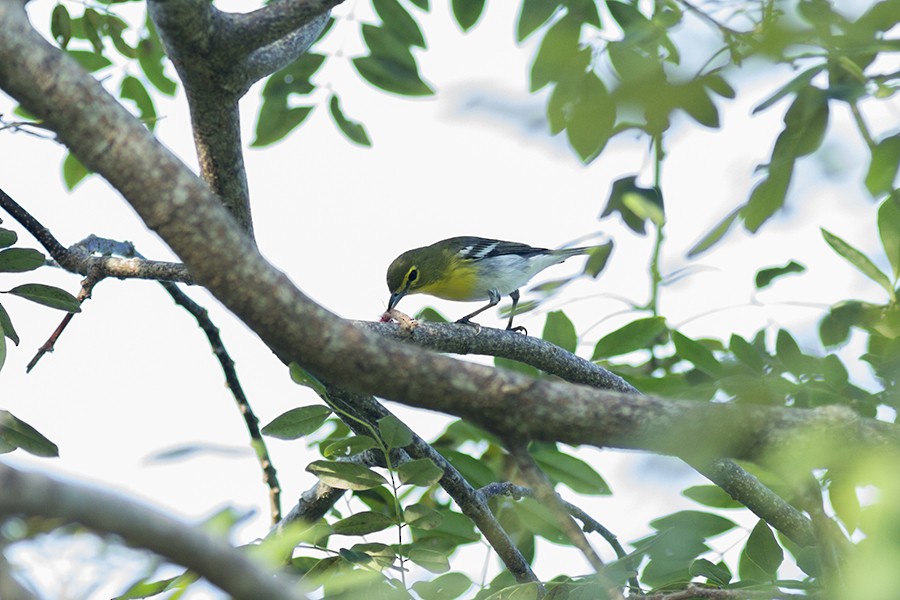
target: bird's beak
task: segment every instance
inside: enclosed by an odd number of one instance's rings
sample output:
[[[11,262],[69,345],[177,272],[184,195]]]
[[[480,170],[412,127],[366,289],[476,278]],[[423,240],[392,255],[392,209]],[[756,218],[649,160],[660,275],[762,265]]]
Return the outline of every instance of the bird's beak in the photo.
[[[388,310],[393,310],[402,297],[406,295],[407,291],[408,290],[404,290],[396,292],[391,294],[388,305]]]

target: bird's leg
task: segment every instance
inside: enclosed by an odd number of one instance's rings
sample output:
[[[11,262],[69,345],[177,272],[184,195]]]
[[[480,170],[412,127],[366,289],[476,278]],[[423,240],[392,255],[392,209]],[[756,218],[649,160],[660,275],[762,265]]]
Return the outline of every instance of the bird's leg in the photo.
[[[512,324],[515,313],[516,307],[518,303],[520,297],[519,290],[514,290],[510,295],[512,302],[508,324],[506,329],[516,332],[521,331],[527,336],[527,329],[522,326],[513,327]]]
[[[495,290],[489,290],[489,303],[475,311],[463,317],[457,321],[457,323],[470,325],[480,327],[479,325],[470,321],[471,318],[498,304],[501,298],[501,296]]]

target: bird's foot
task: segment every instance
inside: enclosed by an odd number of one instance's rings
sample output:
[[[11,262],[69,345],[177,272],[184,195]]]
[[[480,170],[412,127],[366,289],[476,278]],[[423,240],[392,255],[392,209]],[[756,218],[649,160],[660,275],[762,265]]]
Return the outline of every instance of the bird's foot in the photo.
[[[515,332],[519,332],[524,333],[522,334],[526,336],[528,335],[527,330],[524,326],[517,326],[513,327],[507,327],[507,330],[510,331]]]
[[[482,328],[480,324],[471,321],[467,318],[463,318],[456,321],[457,324],[462,324],[473,327],[477,330],[475,334],[476,335],[480,334]]]

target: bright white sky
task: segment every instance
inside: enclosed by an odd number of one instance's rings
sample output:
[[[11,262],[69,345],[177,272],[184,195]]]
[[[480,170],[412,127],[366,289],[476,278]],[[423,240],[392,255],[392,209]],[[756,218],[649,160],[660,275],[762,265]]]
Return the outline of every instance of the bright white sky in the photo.
[[[597,282],[579,282],[541,309],[516,321],[540,333],[545,311],[564,307],[584,336],[580,353],[588,358],[597,339],[636,318],[618,297],[644,303],[648,293],[646,266],[653,240],[634,236],[615,219],[597,222],[612,181],[632,173],[651,181],[645,139],[616,140],[591,166],[583,167],[562,141],[543,134],[544,96],[527,94],[527,76],[535,46],[516,47],[513,38],[517,2],[492,3],[473,33],[461,35],[441,1],[421,21],[430,49],[419,55],[421,73],[439,92],[434,98],[409,100],[382,93],[359,81],[348,58],[362,53],[356,20],[373,21],[367,3],[348,0],[322,50],[333,55],[315,81],[340,93],[345,114],[365,123],[375,148],[362,150],[344,139],[329,120],[325,89],[311,98],[319,107],[299,131],[278,146],[246,152],[257,237],[263,253],[307,294],[343,317],[375,320],[387,303],[384,269],[400,251],[455,235],[479,235],[554,247],[594,231],[613,238],[617,245],[608,269]],[[242,530],[242,542],[264,533],[268,498],[245,429],[203,335],[156,283],[106,281],[99,285],[56,347],[27,377],[23,367],[61,319],[60,313],[3,295],[23,344],[11,350],[0,376],[0,406],[27,421],[59,445],[61,458],[46,461],[18,452],[7,457],[13,464],[85,480],[141,498],[190,518],[201,518],[227,505],[257,512]],[[767,161],[786,103],[751,118],[750,111],[791,75],[749,67],[738,84],[738,100],[724,104],[723,131],[712,131],[680,118],[671,132],[663,182],[669,222],[662,266],[666,274],[690,264],[703,269],[662,292],[662,313],[691,336],[751,335],[764,326],[792,328],[804,348],[820,352],[813,326],[830,302],[851,297],[883,302],[878,289],[829,252],[817,228],[826,226],[885,265],[874,231],[875,208],[861,184],[867,156],[845,109],[836,106],[824,149],[800,163],[788,211],[756,237],[734,232],[722,247],[688,264],[685,250],[750,193],[754,166]],[[63,151],[52,142],[0,131],[0,155],[7,165],[0,186],[69,245],[91,234],[134,241],[145,257],[175,259],[118,195],[96,176],[66,194],[59,176]],[[679,487],[700,480],[673,461],[588,449],[581,455],[598,467],[617,493],[612,499],[586,499],[564,492],[627,542],[647,533],[647,520],[689,504],[678,496]],[[317,402],[313,394],[290,383],[286,370],[249,331],[200,289],[188,292],[209,309],[234,360],[251,403],[264,424],[292,407]],[[302,469],[318,456],[299,442],[268,441],[284,492],[284,509],[315,480]],[[196,164],[184,100],[160,100],[158,137],[192,166]],[[795,259],[810,268],[804,275],[785,278],[759,294],[753,292],[754,271]],[[448,422],[444,417],[390,406],[420,434],[433,437]],[[455,319],[475,307],[416,296],[405,299],[399,308],[411,314],[429,304]],[[900,110],[896,101],[871,108],[869,123],[875,132],[896,131]],[[171,463],[153,463],[154,454],[191,444],[211,445],[222,450]],[[44,268],[27,278],[77,291],[79,278]],[[243,102],[244,140],[252,140],[259,95],[258,85]],[[43,0],[28,5],[37,24],[45,30],[54,3]],[[582,267],[576,259],[537,278],[555,279]],[[36,245],[12,220],[0,215],[28,247]],[[484,553],[469,552],[473,576],[478,577]],[[484,325],[503,325],[495,310],[480,319]],[[866,368],[849,364],[852,375],[868,383]],[[0,290],[22,282],[20,275],[5,275]],[[13,103],[0,96],[0,112],[9,119]],[[863,353],[858,344],[844,352],[850,358]],[[611,556],[604,543],[594,541],[603,556]],[[77,15],[77,3],[65,3]]]

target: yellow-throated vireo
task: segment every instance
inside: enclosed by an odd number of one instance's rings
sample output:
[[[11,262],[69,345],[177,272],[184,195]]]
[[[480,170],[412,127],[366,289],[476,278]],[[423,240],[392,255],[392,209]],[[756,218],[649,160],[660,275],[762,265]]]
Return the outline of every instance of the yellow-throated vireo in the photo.
[[[461,318],[456,323],[472,324],[470,319],[499,303],[502,296],[509,295],[512,303],[507,330],[524,331],[522,326],[513,328],[512,324],[520,294],[519,289],[538,273],[573,256],[588,253],[593,247],[585,247],[555,250],[531,247],[525,244],[477,237],[454,237],[420,248],[410,250],[397,257],[388,268],[386,279],[391,294],[388,306],[390,312],[406,294],[422,293],[449,300],[464,301],[488,300],[488,304]]]

